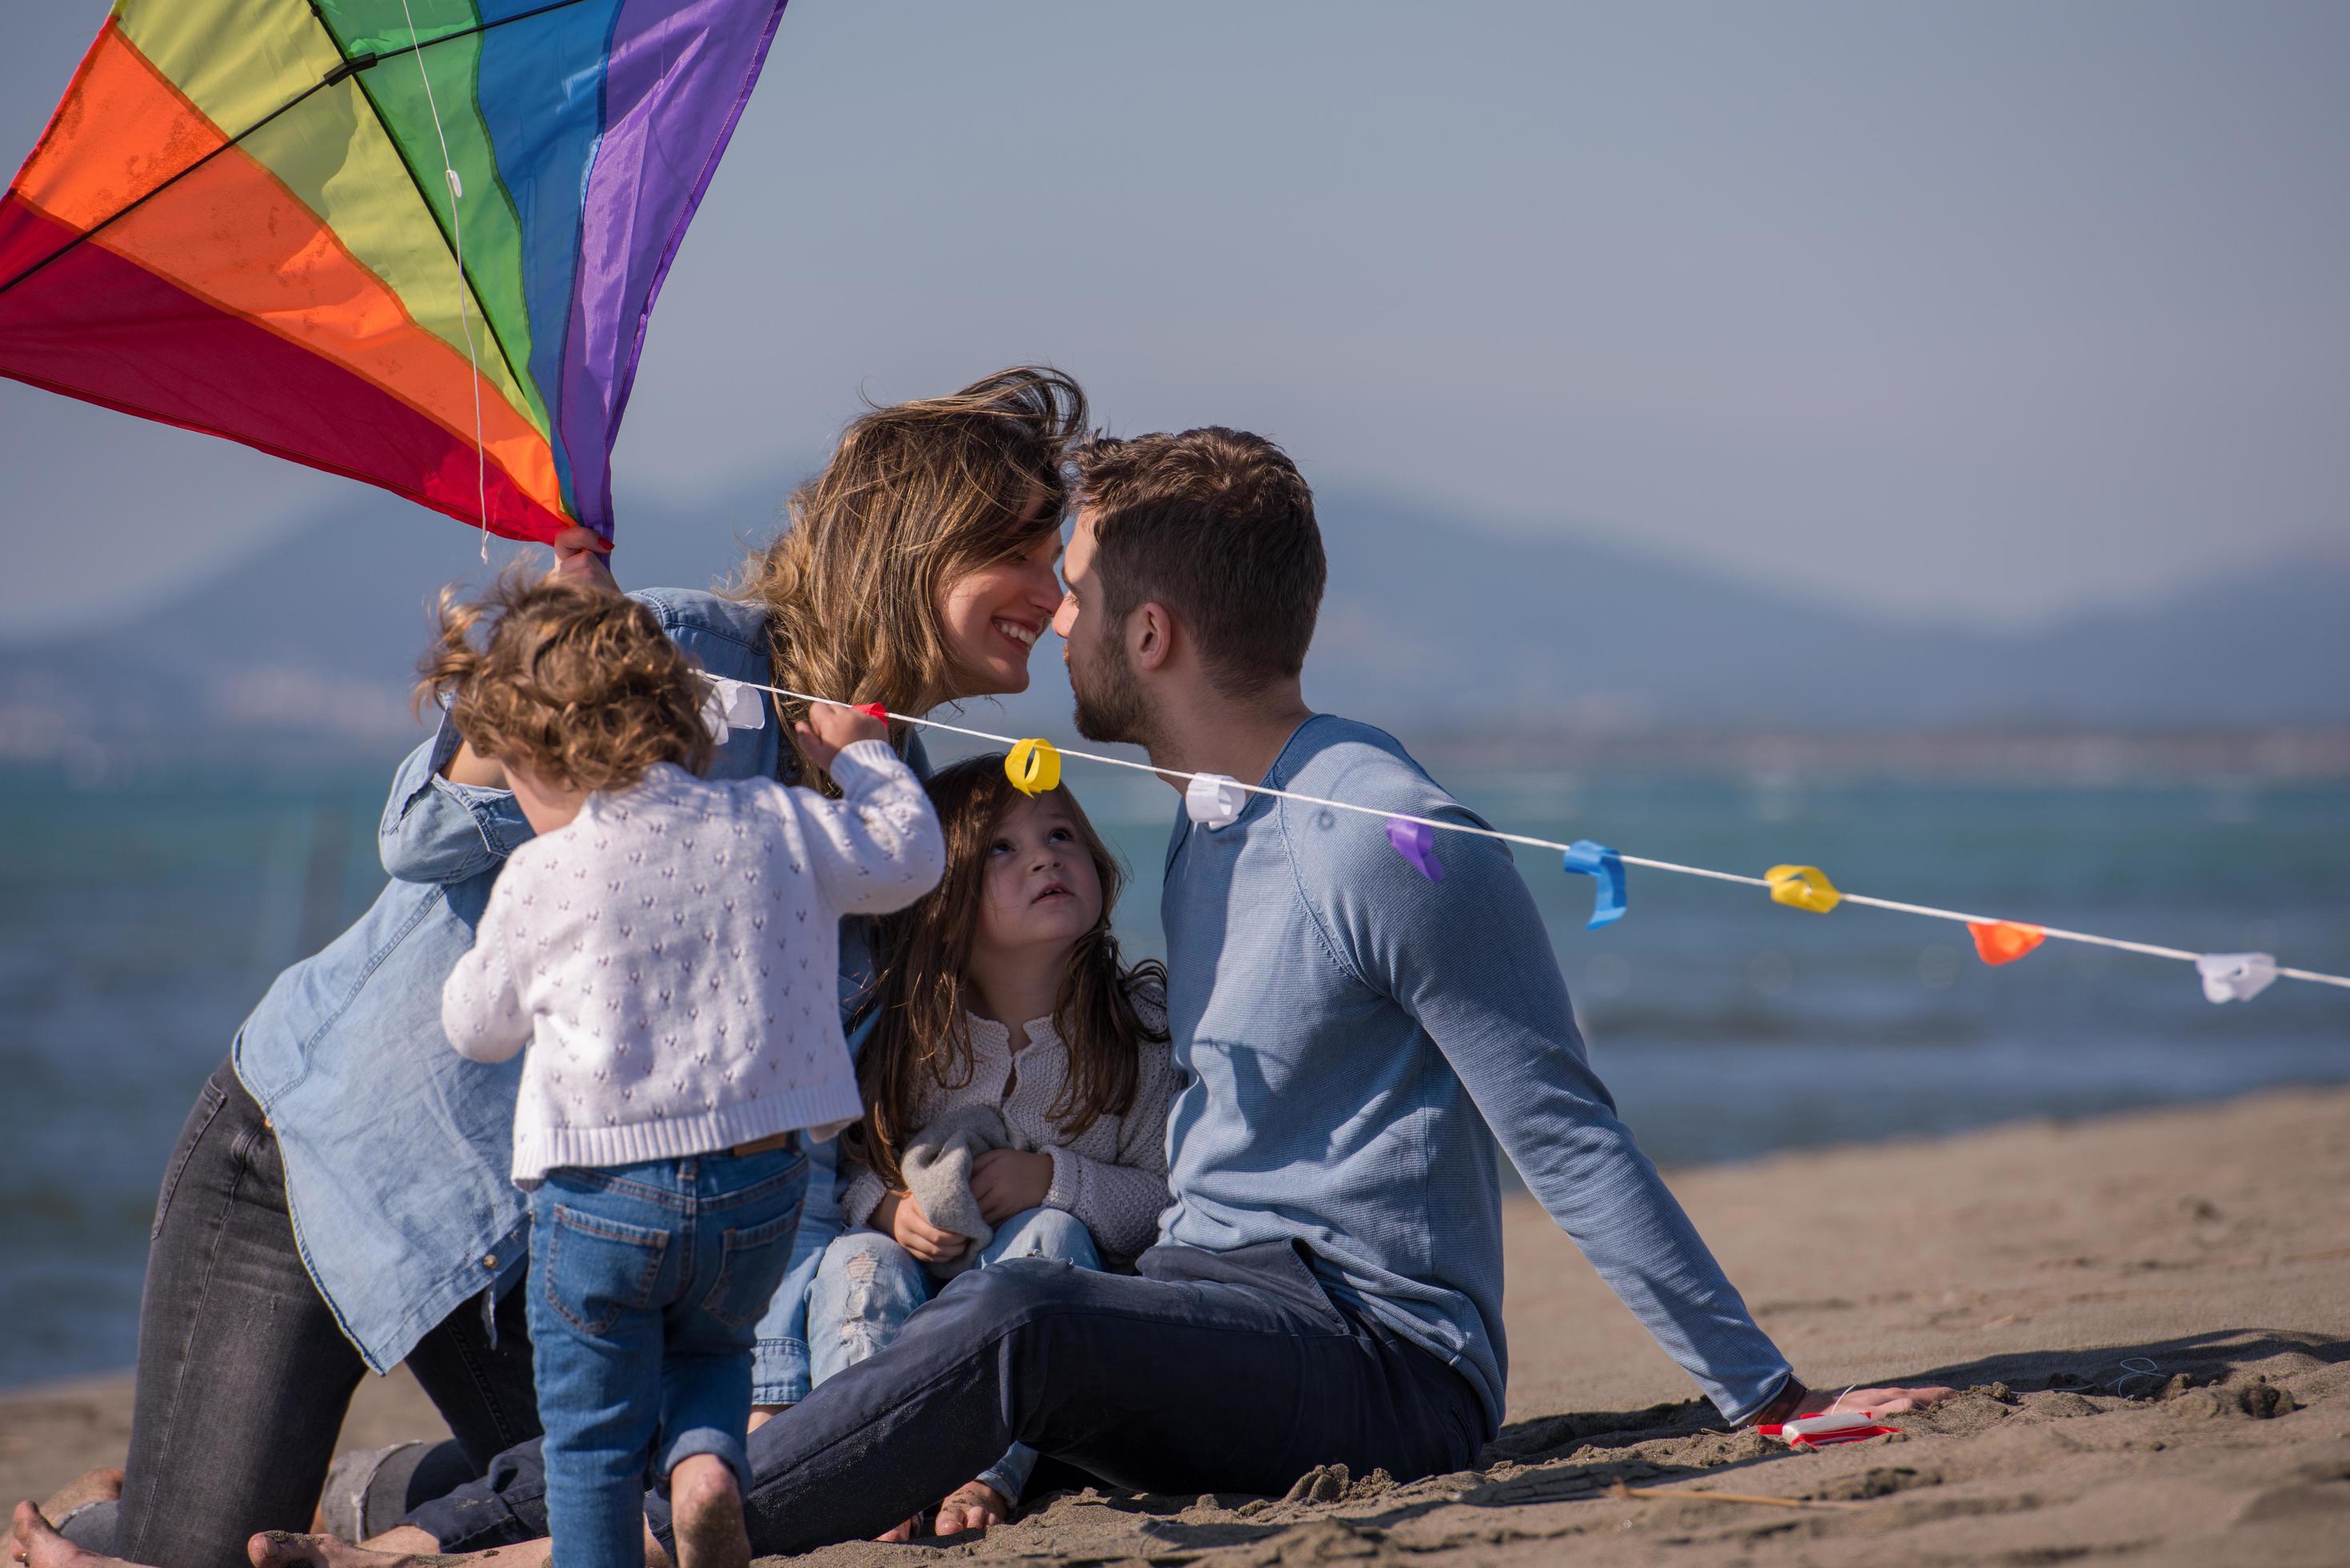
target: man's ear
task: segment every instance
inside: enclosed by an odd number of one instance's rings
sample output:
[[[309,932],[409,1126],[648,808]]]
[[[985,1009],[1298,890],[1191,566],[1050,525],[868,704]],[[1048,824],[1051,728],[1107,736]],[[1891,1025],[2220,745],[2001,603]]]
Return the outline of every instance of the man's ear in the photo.
[[[1152,671],[1162,669],[1172,655],[1174,619],[1165,606],[1156,601],[1149,601],[1136,607],[1128,618],[1128,631],[1130,659],[1137,669]]]

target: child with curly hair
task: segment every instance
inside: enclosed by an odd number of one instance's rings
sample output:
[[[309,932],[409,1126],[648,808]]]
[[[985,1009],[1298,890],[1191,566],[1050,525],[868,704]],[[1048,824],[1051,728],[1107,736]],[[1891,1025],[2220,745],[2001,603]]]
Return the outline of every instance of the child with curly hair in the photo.
[[[483,1063],[525,1057],[515,1126],[513,1179],[531,1195],[528,1303],[556,1560],[567,1568],[642,1568],[644,1479],[671,1489],[681,1568],[741,1568],[750,1552],[742,1513],[754,1327],[786,1269],[808,1177],[802,1137],[828,1137],[862,1111],[835,999],[839,918],[902,909],[939,880],[941,829],[919,784],[871,717],[821,704],[799,725],[801,748],[842,793],[837,800],[762,778],[719,782],[696,776],[710,754],[702,679],[646,607],[598,585],[508,580],[473,607],[445,598],[419,694],[439,697],[474,751],[499,763],[537,836],[515,848],[442,997],[444,1031],[459,1053]]]

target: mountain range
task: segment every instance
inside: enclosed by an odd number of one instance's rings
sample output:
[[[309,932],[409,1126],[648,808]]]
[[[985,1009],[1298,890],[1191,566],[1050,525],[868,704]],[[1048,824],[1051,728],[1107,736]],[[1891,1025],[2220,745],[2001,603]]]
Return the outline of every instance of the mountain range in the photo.
[[[1586,536],[1508,532],[1393,495],[1331,486],[1317,501],[1332,575],[1305,686],[1310,701],[1417,735],[1494,735],[1531,739],[1672,732],[1907,732],[1968,727],[2207,730],[2350,723],[2350,563],[2290,561],[2195,585],[2158,602],[2102,607],[2030,630],[2002,632],[1882,618]],[[424,607],[444,578],[484,576],[464,533],[369,493],[147,605],[125,605],[80,634],[0,643],[0,758],[266,748],[320,757],[381,747],[414,732],[404,688],[425,632]],[[780,480],[684,503],[640,496],[624,509],[618,573],[625,584],[709,585],[778,527]],[[1004,703],[1003,722],[1066,733],[1066,686],[1048,642],[1030,693]]]

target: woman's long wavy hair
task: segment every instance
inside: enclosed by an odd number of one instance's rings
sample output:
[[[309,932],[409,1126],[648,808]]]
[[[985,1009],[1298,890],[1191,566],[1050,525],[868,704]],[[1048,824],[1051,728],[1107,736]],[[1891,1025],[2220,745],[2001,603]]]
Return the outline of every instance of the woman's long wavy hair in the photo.
[[[882,919],[876,950],[882,966],[877,1028],[859,1060],[859,1086],[867,1108],[863,1123],[849,1135],[849,1148],[893,1187],[900,1185],[899,1159],[915,1127],[908,1124],[925,1080],[945,1089],[967,1085],[975,1067],[966,1017],[974,997],[966,973],[979,921],[987,851],[1019,795],[1005,775],[1002,753],[965,760],[939,771],[927,786],[944,831],[947,869],[939,888],[910,908]],[[1165,987],[1166,969],[1156,961],[1126,965],[1110,919],[1125,875],[1072,795],[1063,787],[1049,794],[1066,809],[1101,883],[1100,917],[1072,950],[1056,995],[1053,1026],[1066,1048],[1070,1065],[1064,1089],[1046,1113],[1068,1138],[1079,1137],[1103,1115],[1123,1115],[1134,1104],[1142,1043],[1165,1041],[1166,1032],[1145,1024],[1131,999],[1136,986]]]
[[[825,469],[790,494],[786,531],[747,560],[732,587],[735,596],[767,608],[774,684],[839,701],[880,703],[894,711],[920,713],[954,695],[953,670],[939,618],[942,591],[959,576],[1031,548],[1059,527],[1066,501],[1066,456],[1087,429],[1087,400],[1074,379],[1050,369],[1022,367],[996,373],[946,397],[872,408],[847,428]],[[795,746],[805,703],[776,699],[785,735]],[[818,777],[801,753],[801,777]]]

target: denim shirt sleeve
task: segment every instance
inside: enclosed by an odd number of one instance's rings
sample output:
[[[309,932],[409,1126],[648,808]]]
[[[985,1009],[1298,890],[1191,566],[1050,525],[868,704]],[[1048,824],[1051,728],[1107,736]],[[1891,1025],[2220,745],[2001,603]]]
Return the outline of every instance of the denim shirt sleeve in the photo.
[[[1340,961],[1409,1012],[1446,1058],[1529,1189],[1629,1309],[1730,1419],[1742,1419],[1773,1397],[1791,1370],[1757,1324],[1679,1204],[1617,1115],[1610,1094],[1589,1065],[1546,929],[1505,846],[1449,833],[1440,837],[1444,879],[1431,884],[1380,842],[1370,855],[1352,857],[1325,913]],[[1471,815],[1449,802],[1423,814],[1475,823]]]
[[[441,776],[463,740],[444,712],[435,735],[410,754],[396,773],[380,829],[380,852],[384,871],[393,879],[425,884],[452,885],[494,867],[516,846],[534,836],[512,792],[458,784]]]

